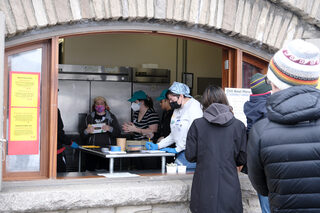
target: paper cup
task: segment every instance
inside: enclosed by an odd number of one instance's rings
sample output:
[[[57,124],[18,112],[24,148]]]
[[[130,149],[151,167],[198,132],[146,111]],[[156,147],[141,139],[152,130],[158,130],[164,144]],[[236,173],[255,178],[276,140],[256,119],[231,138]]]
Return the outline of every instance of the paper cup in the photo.
[[[122,147],[121,148],[121,151],[125,151],[126,147],[126,138],[118,138],[116,139],[117,145],[118,146]]]
[[[186,174],[186,166],[182,165],[179,165],[178,168],[178,174]]]
[[[176,174],[177,170],[177,166],[166,166],[167,174]]]

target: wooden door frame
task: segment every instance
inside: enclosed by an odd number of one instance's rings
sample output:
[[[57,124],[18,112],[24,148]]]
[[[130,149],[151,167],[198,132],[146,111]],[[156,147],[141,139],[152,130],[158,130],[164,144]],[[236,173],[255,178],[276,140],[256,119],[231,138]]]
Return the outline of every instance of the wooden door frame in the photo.
[[[222,88],[224,89],[225,87],[234,88],[241,88],[242,86],[242,57],[243,53],[242,50],[238,49],[228,48],[223,48],[222,51]],[[226,59],[227,61],[228,59],[228,69],[226,69],[225,64]]]
[[[48,141],[50,140],[48,132],[49,128],[48,122],[49,122],[48,110],[47,108],[49,100],[50,89],[49,74],[50,59],[51,55],[50,48],[50,44],[47,40],[39,42],[35,42],[11,48],[5,49],[4,66],[4,110],[3,108],[4,120],[3,126],[4,132],[4,137],[7,138],[7,130],[8,108],[8,104],[9,87],[8,83],[9,77],[8,56],[19,53],[36,49],[42,48],[41,80],[40,85],[41,96],[40,100],[40,105],[41,113],[40,118],[41,122],[40,131],[40,172],[6,172],[6,160],[4,160],[3,165],[3,180],[18,180],[41,179],[48,178],[49,174],[49,160],[48,152],[49,147]],[[8,147],[4,146],[5,154],[7,152],[7,148]],[[4,157],[6,158],[6,154]]]

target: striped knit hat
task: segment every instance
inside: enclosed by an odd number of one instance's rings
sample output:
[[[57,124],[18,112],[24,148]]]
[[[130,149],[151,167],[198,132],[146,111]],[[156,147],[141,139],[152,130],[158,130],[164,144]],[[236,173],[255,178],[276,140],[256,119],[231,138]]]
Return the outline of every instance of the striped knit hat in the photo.
[[[318,48],[314,45],[308,42],[299,39],[291,41],[276,53],[270,61],[267,74],[267,78],[277,87],[282,90],[288,88],[292,86],[304,85],[317,86],[320,73],[320,52]]]
[[[250,83],[250,87],[253,95],[254,94],[261,94],[265,93],[272,90],[271,85],[266,84],[265,80],[265,76],[264,75],[260,73],[255,73],[251,78]]]

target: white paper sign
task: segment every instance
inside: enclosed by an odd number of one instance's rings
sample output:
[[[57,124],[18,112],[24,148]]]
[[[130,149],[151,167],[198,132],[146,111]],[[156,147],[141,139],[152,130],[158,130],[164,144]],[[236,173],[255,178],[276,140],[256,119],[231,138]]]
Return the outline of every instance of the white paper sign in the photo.
[[[129,177],[137,177],[140,175],[130,173],[128,172],[122,172],[120,173],[98,173],[97,175],[106,177],[107,178],[122,178],[126,177],[124,178]]]
[[[246,125],[247,125],[247,120],[243,110],[244,106],[244,102],[249,101],[251,93],[251,89],[237,88],[225,88],[225,92],[228,99],[229,103],[233,108],[233,112],[235,117],[241,121]]]

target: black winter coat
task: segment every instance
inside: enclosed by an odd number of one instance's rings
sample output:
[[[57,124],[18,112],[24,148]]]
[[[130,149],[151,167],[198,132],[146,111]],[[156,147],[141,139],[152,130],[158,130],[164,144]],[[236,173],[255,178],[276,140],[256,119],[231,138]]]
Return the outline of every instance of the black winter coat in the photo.
[[[85,129],[86,129],[89,124],[96,124],[97,122],[95,119],[95,112],[93,112],[87,115],[84,126],[82,127],[81,134],[82,140],[84,140],[86,144],[99,146],[104,147],[117,144],[116,143],[116,138],[121,136],[121,129],[116,117],[111,112],[106,110],[106,114],[103,117],[103,121],[98,122],[101,123],[105,123],[111,127],[111,130],[107,132],[103,133],[91,134],[86,133]]]
[[[58,129],[57,133],[58,131],[57,138],[57,149],[59,149],[63,147],[63,145],[71,145],[72,142],[70,138],[65,134],[64,130],[64,126],[61,116],[60,110],[58,108],[58,126],[57,131]]]
[[[296,213],[315,212],[320,212],[320,106],[320,91],[315,88],[307,86],[295,86],[290,88],[277,92],[270,97],[267,103],[268,117],[259,121],[255,124],[250,132],[248,144],[248,174],[252,184],[259,194],[265,195],[269,195],[270,208],[273,213],[283,213],[292,212]]]
[[[195,120],[190,127],[187,138],[185,155],[188,161],[197,163],[196,169],[194,174],[191,195],[190,209],[194,213],[240,213],[243,211],[241,193],[237,170],[237,166],[245,165],[246,159],[246,129],[244,124],[233,116],[228,106],[220,104],[211,104],[204,112],[203,117]]]

